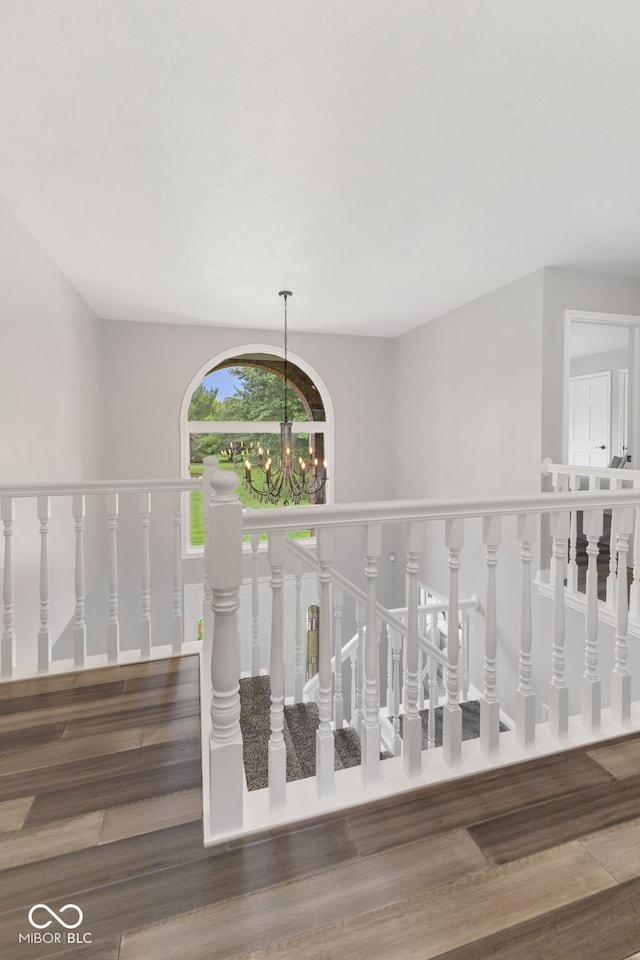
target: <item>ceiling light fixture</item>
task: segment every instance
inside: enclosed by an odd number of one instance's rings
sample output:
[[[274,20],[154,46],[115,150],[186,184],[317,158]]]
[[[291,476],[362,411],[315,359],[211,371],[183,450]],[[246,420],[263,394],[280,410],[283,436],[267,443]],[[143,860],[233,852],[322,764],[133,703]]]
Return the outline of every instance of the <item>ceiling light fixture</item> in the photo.
[[[283,289],[278,294],[284,298],[284,414],[280,426],[280,463],[274,462],[268,451],[259,446],[257,453],[257,468],[260,477],[253,479],[252,470],[256,469],[247,458],[245,462],[245,477],[242,483],[245,489],[252,492],[261,502],[288,506],[292,504],[298,505],[304,500],[316,498],[327,482],[327,460],[319,461],[311,445],[308,449],[308,461],[299,456],[294,465],[292,435],[292,423],[288,417],[288,330],[287,301],[293,292]]]

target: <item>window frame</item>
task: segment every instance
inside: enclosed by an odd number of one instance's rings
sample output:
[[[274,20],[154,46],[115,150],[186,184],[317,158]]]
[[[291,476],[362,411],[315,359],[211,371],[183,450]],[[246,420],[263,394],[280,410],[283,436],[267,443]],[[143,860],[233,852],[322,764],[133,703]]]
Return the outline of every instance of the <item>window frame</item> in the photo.
[[[284,350],[274,345],[258,344],[235,346],[218,354],[202,366],[190,381],[182,401],[180,416],[180,477],[189,477],[190,461],[190,436],[195,433],[280,433],[280,421],[188,421],[188,412],[192,394],[205,376],[221,363],[229,359],[246,354],[264,354],[284,359]],[[325,420],[294,421],[292,425],[292,433],[322,433],[324,438],[324,448],[330,475],[325,488],[325,503],[333,503],[334,457],[334,426],[333,407],[327,388],[319,374],[302,358],[288,350],[288,359],[305,372],[313,382],[319,392],[325,411]],[[190,545],[190,526],[189,493],[184,493],[182,501],[182,559],[195,559],[204,556],[203,547]],[[315,543],[314,537],[297,541],[301,543]],[[243,544],[243,551],[250,552],[250,544]]]

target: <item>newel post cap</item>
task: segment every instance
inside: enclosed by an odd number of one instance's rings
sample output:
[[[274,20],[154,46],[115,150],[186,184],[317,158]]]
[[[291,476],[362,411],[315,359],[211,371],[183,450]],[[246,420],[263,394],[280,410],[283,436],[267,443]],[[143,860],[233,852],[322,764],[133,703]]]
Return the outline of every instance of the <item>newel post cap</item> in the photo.
[[[211,503],[220,503],[239,502],[239,499],[235,492],[240,482],[235,472],[228,470],[219,470],[216,468],[212,473],[210,480],[210,484],[212,492]]]

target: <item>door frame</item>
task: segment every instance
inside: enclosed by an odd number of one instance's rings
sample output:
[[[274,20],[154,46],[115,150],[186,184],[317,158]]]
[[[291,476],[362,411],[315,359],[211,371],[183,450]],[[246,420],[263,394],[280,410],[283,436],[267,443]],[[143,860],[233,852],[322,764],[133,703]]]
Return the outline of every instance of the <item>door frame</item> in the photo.
[[[629,348],[628,383],[629,387],[628,406],[628,443],[632,458],[630,466],[636,469],[640,468],[640,315],[630,315],[569,309],[565,311],[564,352],[564,380],[562,422],[562,446],[564,462],[568,463],[569,446],[570,376],[570,347],[571,321],[603,325],[625,326],[629,331]]]

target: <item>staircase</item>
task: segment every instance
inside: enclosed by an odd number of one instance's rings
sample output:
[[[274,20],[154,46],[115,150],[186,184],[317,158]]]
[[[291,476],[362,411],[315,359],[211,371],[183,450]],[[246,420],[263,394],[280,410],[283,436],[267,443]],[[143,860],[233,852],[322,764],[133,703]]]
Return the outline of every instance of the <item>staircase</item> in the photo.
[[[480,703],[477,699],[460,703],[462,718],[462,741],[477,739],[480,735]],[[438,706],[435,710],[435,721],[434,742],[431,747],[442,747],[443,739],[443,708]],[[424,709],[419,711],[421,719],[422,735],[422,750],[429,748],[428,736],[429,709]],[[399,716],[400,734],[402,736],[403,715]],[[504,733],[508,728],[504,723],[500,722],[500,731]]]
[[[268,786],[268,745],[270,733],[270,700],[271,692],[269,675],[240,679],[241,725],[244,764],[248,790],[258,790]],[[316,733],[319,723],[318,708],[315,703],[300,703],[284,706],[284,735],[287,756],[286,773],[287,782],[316,776]],[[346,727],[335,732],[334,769],[339,770],[359,765],[361,753],[360,738],[353,728]],[[382,751],[380,759],[387,759],[391,754]]]
[[[270,676],[263,676],[240,679],[241,724],[244,764],[248,790],[259,790],[268,787],[268,747],[270,732]],[[286,775],[288,782],[313,777],[316,772],[316,731],[319,725],[318,706],[312,702],[284,706],[284,735],[287,756]],[[334,731],[334,769],[339,770],[360,765],[361,743],[358,734],[350,726]],[[476,739],[480,733],[480,702],[474,700],[461,703],[463,740]],[[431,746],[442,746],[442,706],[435,709],[435,741]],[[428,749],[428,708],[420,711],[422,723],[422,749]],[[380,751],[381,760],[393,756],[389,751]],[[399,719],[401,736],[403,715]],[[501,732],[508,728],[501,723]]]

